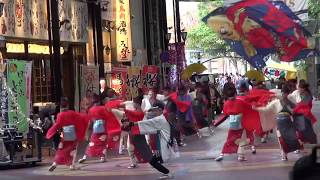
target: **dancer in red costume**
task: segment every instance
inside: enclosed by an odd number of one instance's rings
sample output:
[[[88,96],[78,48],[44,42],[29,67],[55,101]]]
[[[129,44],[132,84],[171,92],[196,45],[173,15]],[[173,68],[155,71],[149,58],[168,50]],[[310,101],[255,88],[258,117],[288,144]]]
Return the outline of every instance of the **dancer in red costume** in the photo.
[[[221,153],[221,154],[214,160],[219,161],[223,160],[224,154],[229,154],[238,153],[238,160],[241,161],[246,161],[245,154],[245,146],[248,145],[249,140],[247,138],[245,129],[243,127],[243,116],[245,112],[245,109],[249,109],[250,108],[249,104],[247,104],[243,101],[239,99],[236,99],[236,89],[234,88],[228,88],[230,89],[226,89],[225,93],[227,100],[225,101],[223,110],[224,114],[229,116],[229,123],[230,127],[228,132],[228,136]]]
[[[111,112],[107,111],[106,107],[100,105],[100,101],[98,97],[96,96],[94,105],[89,109],[88,114],[92,128],[92,131],[90,139],[89,145],[87,148],[86,153],[83,157],[83,158],[79,160],[79,163],[84,163],[87,159],[88,155],[90,157],[100,157],[100,162],[103,162],[102,163],[106,161],[108,142],[108,135],[110,135],[117,132],[120,134],[120,125],[117,120]]]
[[[250,131],[246,130],[246,133],[249,140],[249,144],[251,147],[252,154],[256,154],[256,149],[254,143],[255,139],[254,138],[254,131]],[[247,94],[249,90],[246,84],[245,83],[241,83],[240,86],[239,93],[237,97],[239,99],[244,100],[246,95]]]
[[[51,139],[55,134],[59,132],[60,129],[63,129],[61,143],[60,141],[59,147],[55,155],[54,161],[50,167],[48,171],[53,171],[59,165],[69,165],[71,169],[75,169],[75,160],[77,152],[77,147],[80,141],[84,140],[86,130],[87,126],[87,122],[85,118],[82,117],[79,113],[69,110],[69,101],[64,97],[61,101],[61,111],[58,115],[55,123],[48,131],[46,137],[47,139]]]

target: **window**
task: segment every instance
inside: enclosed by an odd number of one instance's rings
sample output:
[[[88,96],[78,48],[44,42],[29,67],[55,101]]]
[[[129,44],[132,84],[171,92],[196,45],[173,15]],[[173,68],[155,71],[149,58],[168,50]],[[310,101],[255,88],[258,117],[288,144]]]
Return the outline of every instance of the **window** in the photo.
[[[51,74],[50,61],[49,59],[38,58],[34,58],[33,61],[33,70],[32,87],[33,103],[39,103],[52,102],[53,100],[53,91],[52,93],[53,88],[52,87],[53,83],[53,79]]]

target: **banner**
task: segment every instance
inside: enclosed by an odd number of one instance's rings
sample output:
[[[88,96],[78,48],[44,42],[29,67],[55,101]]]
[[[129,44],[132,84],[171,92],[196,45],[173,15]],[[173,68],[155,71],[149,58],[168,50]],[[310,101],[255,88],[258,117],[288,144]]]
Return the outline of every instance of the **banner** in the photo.
[[[81,99],[92,93],[99,94],[99,67],[97,66],[91,66],[81,65],[80,69],[81,77],[80,86],[81,84],[80,96],[81,94]]]
[[[117,46],[116,50],[117,54],[117,60],[121,62],[128,62],[132,61],[132,47],[131,26],[131,20],[130,7],[129,0],[117,0],[116,3],[116,42]]]
[[[143,69],[143,75],[142,73],[143,78],[142,85],[145,91],[149,89],[155,88],[159,86],[159,80],[158,82],[159,76],[158,78],[159,68],[157,66],[153,65],[149,66],[144,66]]]
[[[7,82],[8,98],[8,113],[9,125],[18,127],[18,132],[24,134],[28,133],[29,127],[28,120],[29,116],[28,107],[29,106],[27,96],[27,85],[25,73],[26,71],[30,71],[32,69],[26,69],[27,65],[27,62],[18,60],[9,60],[8,63],[7,78],[8,84]]]
[[[126,85],[127,73],[127,68],[119,67],[114,67],[112,70],[112,74],[111,87],[114,91],[122,97],[125,97],[126,95],[127,83]]]
[[[0,76],[0,99],[1,113],[0,128],[3,125],[8,123],[8,100],[7,85],[7,81],[6,66],[5,62],[1,61]]]
[[[128,79],[126,80],[127,84],[127,98],[134,98],[138,96],[138,89],[141,88],[142,88],[142,68],[140,67],[129,67],[128,70]]]

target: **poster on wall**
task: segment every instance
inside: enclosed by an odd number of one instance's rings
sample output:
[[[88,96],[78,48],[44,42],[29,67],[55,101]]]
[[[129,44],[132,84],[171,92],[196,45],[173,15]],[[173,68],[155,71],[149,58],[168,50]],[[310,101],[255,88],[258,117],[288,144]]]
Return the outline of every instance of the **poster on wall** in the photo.
[[[29,113],[29,108],[30,104],[28,104],[27,92],[31,90],[27,85],[25,73],[28,71],[27,74],[31,74],[31,69],[26,61],[16,60],[8,60],[7,80],[8,102],[8,113],[9,125],[14,125],[18,128],[18,132],[25,134],[28,133],[29,127],[28,121]],[[31,76],[30,79],[31,81]]]
[[[91,66],[81,65],[81,70],[80,68],[81,74],[81,79],[80,83],[81,87],[81,91],[80,92],[81,98],[83,98],[92,93],[99,94],[99,67],[97,66]]]
[[[129,0],[117,0],[116,3],[116,42],[117,46],[116,50],[117,56],[117,60],[121,62],[128,62],[132,61],[132,47],[131,26],[131,22],[130,5]]]

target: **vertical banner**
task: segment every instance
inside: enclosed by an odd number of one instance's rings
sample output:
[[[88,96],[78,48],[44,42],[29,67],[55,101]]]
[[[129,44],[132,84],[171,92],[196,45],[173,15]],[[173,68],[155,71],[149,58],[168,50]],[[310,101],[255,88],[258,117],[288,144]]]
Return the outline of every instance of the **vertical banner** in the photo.
[[[130,67],[128,68],[127,83],[127,88],[128,86],[126,93],[127,91],[127,97],[130,98],[134,98],[138,96],[138,89],[141,88],[142,88],[142,68],[140,67]]]
[[[158,76],[159,72],[159,68],[158,67],[154,65],[150,66],[145,65],[143,68],[143,80],[142,82],[144,91],[146,91],[153,88],[157,88],[159,85]]]
[[[127,62],[132,61],[132,47],[131,26],[131,21],[130,7],[129,0],[117,0],[116,3],[116,42],[117,46],[116,50],[117,54],[117,60],[121,62]]]
[[[27,119],[27,114],[28,114],[27,110],[28,108],[26,90],[26,81],[25,77],[26,63],[25,61],[9,60],[8,63],[7,79],[8,81],[8,109],[9,125],[14,125],[18,128],[18,132],[21,133],[26,134],[28,131],[29,127]]]
[[[112,74],[111,87],[116,93],[123,97],[126,97],[127,81],[127,68],[119,67],[114,67],[112,70]]]
[[[81,95],[81,99],[92,93],[99,94],[99,67],[97,66],[91,66],[81,65],[81,89],[80,93]]]
[[[4,61],[3,63],[2,54],[1,56],[0,73],[0,98],[1,114],[0,119],[1,117],[0,124],[0,128],[1,126],[1,125],[8,124],[8,99],[7,86],[7,82],[6,65]]]

